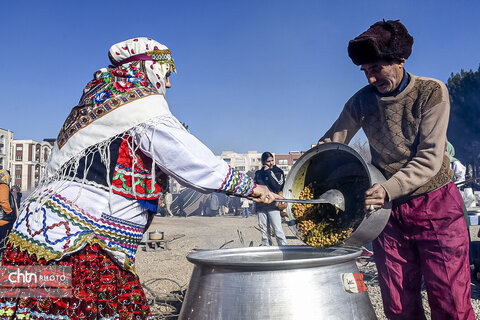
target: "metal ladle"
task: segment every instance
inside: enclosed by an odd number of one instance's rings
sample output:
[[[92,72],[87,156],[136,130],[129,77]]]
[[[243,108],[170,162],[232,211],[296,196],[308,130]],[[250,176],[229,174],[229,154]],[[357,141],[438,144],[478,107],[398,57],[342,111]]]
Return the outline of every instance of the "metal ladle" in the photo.
[[[311,204],[316,204],[325,203],[330,204],[340,210],[345,211],[345,200],[342,192],[336,189],[330,189],[325,192],[317,199],[308,200],[298,199],[275,199],[274,202],[298,203]],[[253,200],[252,196],[247,199]]]

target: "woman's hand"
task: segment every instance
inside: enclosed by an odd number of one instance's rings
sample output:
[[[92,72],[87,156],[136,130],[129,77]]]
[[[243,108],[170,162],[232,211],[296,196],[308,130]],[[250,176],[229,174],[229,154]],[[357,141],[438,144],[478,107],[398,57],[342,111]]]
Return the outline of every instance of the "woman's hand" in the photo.
[[[365,209],[367,213],[371,214],[381,208],[384,204],[386,200],[387,196],[386,190],[379,184],[374,184],[372,187],[365,192]]]
[[[266,186],[262,185],[258,185],[254,188],[252,196],[255,199],[251,199],[255,202],[260,203],[270,204],[276,199],[283,199],[283,197],[270,191]]]

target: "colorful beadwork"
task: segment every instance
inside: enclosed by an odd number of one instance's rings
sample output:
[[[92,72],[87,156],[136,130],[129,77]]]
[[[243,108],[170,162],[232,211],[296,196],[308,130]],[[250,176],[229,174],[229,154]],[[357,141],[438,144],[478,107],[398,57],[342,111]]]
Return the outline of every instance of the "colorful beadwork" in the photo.
[[[96,217],[86,212],[67,199],[58,194],[51,194],[41,209],[41,215],[42,227],[32,231],[32,220],[35,213],[29,206],[38,199],[34,198],[30,199],[25,210],[26,214],[19,217],[10,235],[9,242],[47,261],[60,258],[66,253],[76,251],[87,243],[96,243],[105,248],[125,254],[125,268],[134,273],[134,266],[135,254],[143,235],[144,226],[103,213],[100,217]],[[65,236],[57,238],[54,242],[49,239],[49,234],[65,233]],[[61,222],[50,225],[46,224],[48,214],[48,221],[55,220]]]
[[[224,191],[228,193],[233,193],[242,195],[247,196],[251,196],[256,185],[253,180],[253,179],[249,177],[245,174],[229,166],[229,171],[221,186],[218,190]]]
[[[146,200],[157,199],[161,196],[161,187],[157,184],[155,179],[152,179],[151,172],[152,161],[149,159],[144,159],[138,154],[133,152],[128,146],[133,143],[129,142],[129,137],[125,136],[119,148],[119,153],[112,181],[112,189],[114,193],[130,198]]]
[[[2,265],[51,265],[60,264],[72,267],[72,276],[73,298],[58,298],[42,297],[0,299],[0,320],[14,319],[37,319],[68,320],[73,319],[100,320],[115,319],[119,320],[136,319],[153,319],[144,293],[139,280],[137,276],[117,266],[99,245],[88,245],[77,254],[65,258],[60,261],[47,261],[22,251],[17,247],[8,246],[3,257]]]
[[[76,132],[89,125],[96,120],[118,108],[132,101],[146,97],[150,95],[159,94],[153,87],[151,83],[147,80],[143,69],[145,65],[141,62],[136,62],[127,69],[115,68],[98,74],[95,79],[86,85],[85,92],[78,106],[72,109],[60,131],[57,138],[57,144],[60,150],[65,144]]]

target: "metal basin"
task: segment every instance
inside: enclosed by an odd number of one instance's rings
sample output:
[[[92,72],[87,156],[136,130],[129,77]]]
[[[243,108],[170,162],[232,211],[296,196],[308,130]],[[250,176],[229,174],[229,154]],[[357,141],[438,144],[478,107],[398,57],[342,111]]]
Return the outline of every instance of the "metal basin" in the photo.
[[[195,265],[179,319],[211,320],[278,319],[323,319],[342,320],[377,319],[367,292],[353,293],[348,291],[344,285],[346,276],[359,272],[354,260],[361,255],[361,249],[348,247],[335,247],[322,249],[305,246],[285,246],[283,247],[255,247],[202,251],[188,255],[187,259]]]
[[[343,193],[345,200],[345,213],[360,222],[350,237],[346,239],[345,245],[352,246],[362,246],[376,238],[384,228],[390,216],[391,208],[387,205],[369,216],[365,214],[364,207],[365,191],[376,183],[382,183],[386,180],[377,168],[370,164],[365,162],[357,152],[346,145],[337,143],[327,143],[312,148],[299,158],[287,175],[283,191],[284,198],[298,199],[301,191],[308,185],[312,184],[316,198],[326,191],[332,189],[338,189]],[[298,234],[290,204],[286,211],[290,220],[289,225],[294,234]]]

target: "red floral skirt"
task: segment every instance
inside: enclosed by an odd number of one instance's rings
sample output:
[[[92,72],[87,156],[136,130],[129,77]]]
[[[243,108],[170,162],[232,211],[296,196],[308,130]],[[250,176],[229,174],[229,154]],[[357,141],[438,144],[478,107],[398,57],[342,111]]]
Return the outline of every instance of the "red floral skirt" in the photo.
[[[72,274],[73,297],[69,298],[7,298],[0,299],[0,319],[84,319],[89,320],[132,319],[152,319],[150,310],[143,290],[137,276],[117,266],[103,250],[97,245],[88,245],[80,251],[59,261],[45,261],[9,245],[4,253],[2,265],[51,265],[60,264],[72,267]]]

